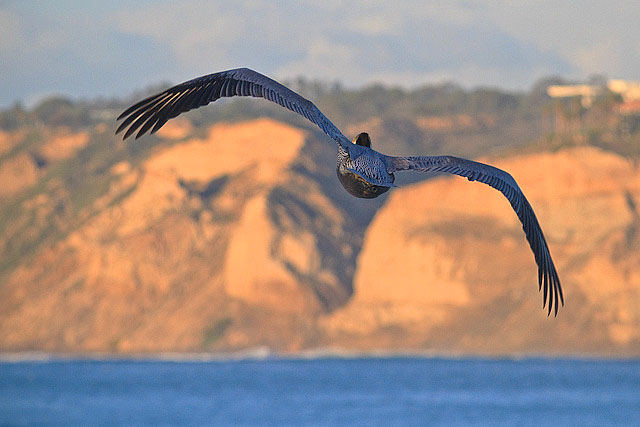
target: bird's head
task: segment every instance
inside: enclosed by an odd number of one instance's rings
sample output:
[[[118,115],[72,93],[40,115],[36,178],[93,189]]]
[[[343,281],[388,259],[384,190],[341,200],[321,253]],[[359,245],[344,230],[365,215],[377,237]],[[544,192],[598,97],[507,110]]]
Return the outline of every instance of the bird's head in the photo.
[[[354,144],[364,146],[370,148],[371,148],[371,140],[367,132],[362,132],[355,137],[353,141]]]

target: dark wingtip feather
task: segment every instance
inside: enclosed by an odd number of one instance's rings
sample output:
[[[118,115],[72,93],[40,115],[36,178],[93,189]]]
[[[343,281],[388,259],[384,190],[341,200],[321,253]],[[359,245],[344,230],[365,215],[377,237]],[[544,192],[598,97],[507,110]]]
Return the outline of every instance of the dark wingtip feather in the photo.
[[[542,269],[538,268],[538,273],[539,291],[540,291],[542,287],[542,277],[543,273]]]
[[[140,129],[135,139],[137,139],[147,133],[148,130],[156,123],[158,119],[156,115],[154,114],[148,119]]]
[[[555,296],[556,304],[555,308],[556,312],[554,317],[558,317],[558,288],[560,287],[560,283],[558,281],[554,281],[555,285],[553,288],[553,292]]]
[[[168,121],[165,119],[160,119],[162,120],[158,120],[158,121],[154,126],[150,133],[150,134],[154,134]]]
[[[161,102],[161,101],[167,97],[165,93],[163,93],[156,96],[148,98],[144,103],[139,103],[125,111],[125,113],[121,114],[120,118],[124,118],[123,122],[121,123],[116,131],[116,135],[123,130],[133,122],[129,130],[132,128],[136,129],[140,124],[138,123],[141,116],[143,116],[156,108]],[[123,139],[125,139],[131,134],[128,130]],[[128,112],[127,116],[124,115]]]
[[[547,301],[549,283],[548,280],[548,275],[547,271],[544,271],[543,278],[544,278],[543,282],[543,308],[544,308]],[[551,304],[549,301],[549,310],[551,310]]]
[[[122,122],[124,123],[121,123],[115,132],[115,135],[119,134],[121,132],[126,128],[127,124],[128,123]],[[120,118],[117,119],[120,120]]]
[[[117,122],[130,114],[139,108],[151,102],[155,99],[161,96],[165,95],[166,91],[148,97],[136,103],[121,113],[116,119]]]
[[[125,140],[131,136],[137,129],[139,125],[136,125],[136,123],[140,120],[138,119],[138,120],[128,128],[123,137],[123,140]]]

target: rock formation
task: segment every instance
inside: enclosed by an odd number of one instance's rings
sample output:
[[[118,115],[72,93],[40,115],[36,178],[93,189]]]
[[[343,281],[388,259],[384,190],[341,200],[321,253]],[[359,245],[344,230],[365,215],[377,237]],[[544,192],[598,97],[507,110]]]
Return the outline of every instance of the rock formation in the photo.
[[[110,169],[113,178],[109,191],[92,204],[95,214],[53,246],[40,248],[32,259],[23,261],[0,289],[0,334],[3,350],[38,349],[56,351],[199,351],[219,348],[232,349],[265,344],[277,349],[294,350],[305,347],[316,316],[343,304],[349,299],[356,257],[364,226],[353,219],[322,189],[332,180],[335,147],[308,137],[303,131],[265,119],[236,125],[221,124],[213,127],[205,139],[188,139],[157,151],[138,167],[122,161]]]
[[[639,354],[640,348],[640,227],[637,204],[640,199],[640,169],[630,161],[594,148],[585,147],[553,153],[542,153],[504,159],[483,159],[513,173],[537,213],[561,277],[567,303],[556,319],[547,317],[540,305],[535,264],[516,216],[503,196],[490,187],[455,177],[444,177],[410,187],[395,190],[369,227],[358,261],[353,297],[347,305],[323,320],[332,342],[369,349],[373,346],[430,349],[436,351],[499,353]]]
[[[0,255],[6,258],[0,273],[0,351],[115,352],[119,353],[229,351],[266,346],[275,351],[292,352],[317,348],[356,350],[404,350],[493,354],[522,353],[639,355],[640,347],[640,170],[631,160],[588,147],[507,158],[483,159],[513,173],[538,215],[560,274],[567,303],[556,319],[545,316],[536,284],[536,267],[519,224],[507,201],[494,189],[456,177],[442,177],[396,189],[375,201],[354,199],[341,189],[335,175],[335,147],[323,136],[266,119],[235,124],[217,124],[197,138],[189,121],[177,121],[156,137],[129,144],[157,144],[142,158],[112,155],[128,148],[104,127],[92,133],[48,133],[37,143],[18,133],[0,135]],[[77,168],[89,168],[88,178],[74,178]],[[108,160],[96,163],[96,151]]]

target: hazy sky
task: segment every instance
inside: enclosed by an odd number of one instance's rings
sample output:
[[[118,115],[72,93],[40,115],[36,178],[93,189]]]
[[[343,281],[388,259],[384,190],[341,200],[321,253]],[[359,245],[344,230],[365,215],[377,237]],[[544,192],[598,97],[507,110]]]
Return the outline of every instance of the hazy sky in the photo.
[[[640,1],[559,1],[555,0],[402,2],[394,1],[278,1],[274,0],[190,1],[114,0],[0,1],[0,106],[6,106],[20,99],[28,105],[46,95],[57,93],[76,97],[121,96],[162,81],[178,82],[204,74],[245,65],[279,79],[304,76],[356,86],[376,81],[411,87],[450,79],[466,86],[486,85],[527,89],[540,77],[556,74],[580,80],[598,72],[613,78],[640,79]]]

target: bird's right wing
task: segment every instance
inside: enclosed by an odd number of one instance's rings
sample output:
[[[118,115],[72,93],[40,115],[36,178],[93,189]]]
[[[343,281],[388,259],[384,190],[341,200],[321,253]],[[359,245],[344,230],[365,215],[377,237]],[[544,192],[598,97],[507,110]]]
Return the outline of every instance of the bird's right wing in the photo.
[[[554,306],[556,316],[559,303],[564,304],[561,284],[544,235],[534,212],[528,201],[512,176],[505,171],[486,164],[451,156],[432,156],[398,157],[385,156],[388,173],[406,170],[413,170],[423,172],[445,172],[465,177],[470,181],[478,181],[488,185],[500,191],[509,201],[521,223],[538,267],[539,288],[543,288],[543,306],[548,303],[548,310],[549,314]]]
[[[158,94],[149,97],[133,105],[122,113],[116,120],[123,120],[116,132],[118,133],[129,127],[124,135],[124,140],[137,131],[136,139],[143,135],[150,130],[153,134],[158,130],[170,119],[190,110],[206,105],[223,97],[243,96],[265,98],[303,116],[318,126],[329,136],[348,150],[352,144],[330,120],[310,101],[272,79],[252,70],[245,68],[240,68],[203,76],[174,86]]]

